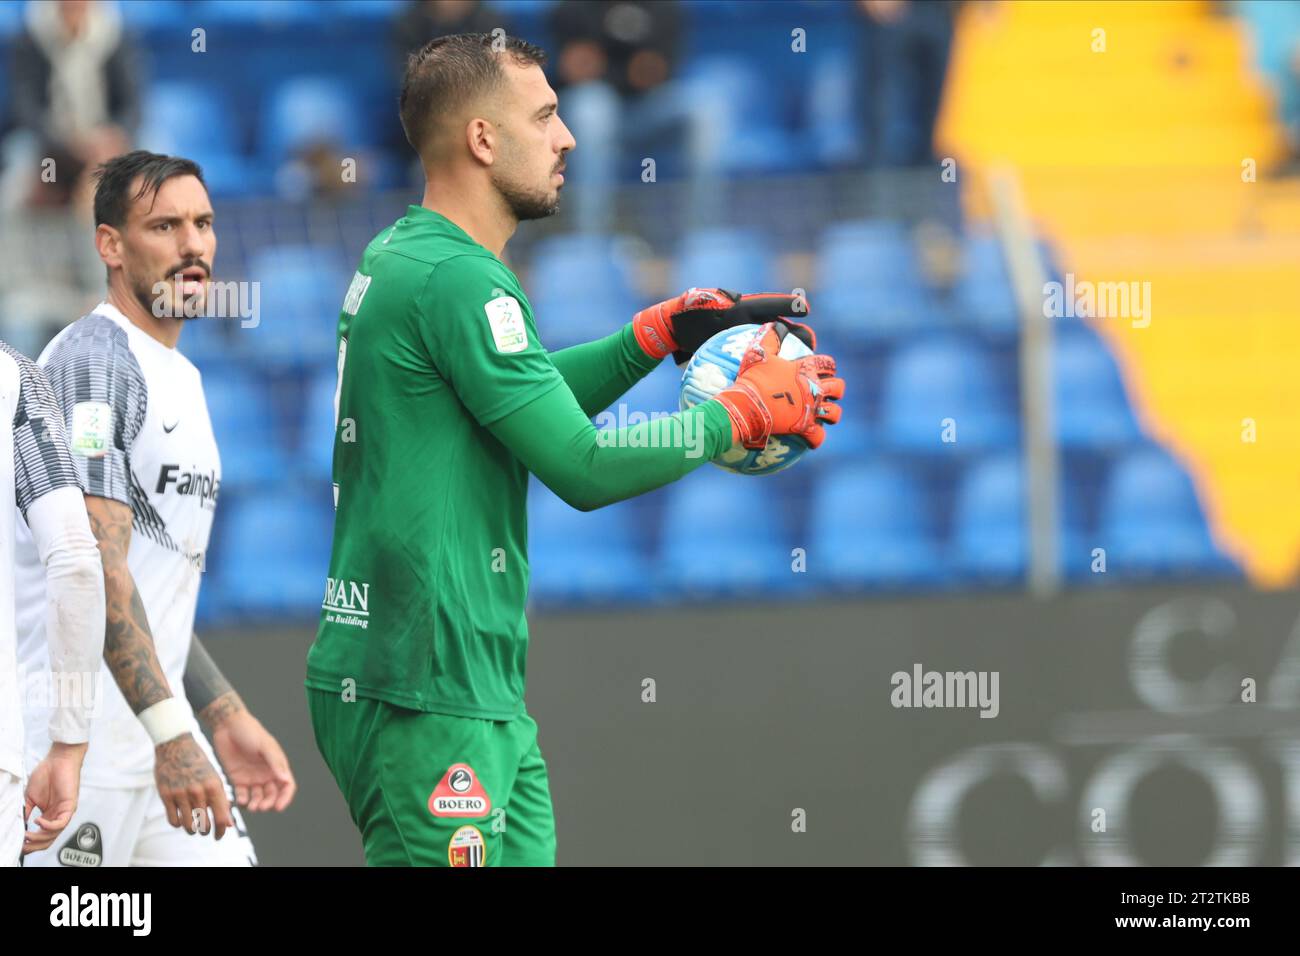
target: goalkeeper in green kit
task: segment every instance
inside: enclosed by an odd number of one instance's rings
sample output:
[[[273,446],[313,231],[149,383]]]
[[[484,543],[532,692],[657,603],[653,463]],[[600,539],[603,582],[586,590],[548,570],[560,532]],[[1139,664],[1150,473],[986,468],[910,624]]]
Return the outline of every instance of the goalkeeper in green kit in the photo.
[[[784,360],[776,354],[785,333],[815,345],[811,329],[790,319],[796,300],[784,295],[740,296],[717,289],[694,289],[643,311],[609,337],[550,354],[543,348],[527,297],[500,255],[518,223],[556,212],[567,152],[575,147],[542,71],[544,53],[523,41],[470,33],[437,39],[410,57],[401,95],[400,121],[427,174],[423,202],[373,239],[362,257],[340,312],[333,475],[336,505],[333,546],[317,638],[308,656],[307,693],[317,743],[347,802],[370,865],[554,865],[556,843],[546,768],[524,700],[527,633],[526,496],[530,471],[571,506],[586,512],[675,481],[738,443],[760,449],[771,434],[798,434],[815,448],[839,415],[843,384],[829,355]],[[717,331],[746,322],[764,324],[763,334],[743,358],[735,385],[667,422],[694,440],[666,443],[628,434],[600,442],[591,419],[670,354],[680,363]],[[624,430],[663,429],[661,419]]]

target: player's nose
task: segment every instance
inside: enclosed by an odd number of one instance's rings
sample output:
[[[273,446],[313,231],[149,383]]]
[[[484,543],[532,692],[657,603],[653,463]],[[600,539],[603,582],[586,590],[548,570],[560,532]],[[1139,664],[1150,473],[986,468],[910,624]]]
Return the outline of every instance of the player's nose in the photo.
[[[205,251],[203,240],[203,234],[197,226],[191,223],[177,231],[179,251],[185,259],[200,258]]]
[[[576,141],[571,132],[557,113],[555,117],[559,124],[561,132],[558,144],[558,149],[562,156],[576,147]]]

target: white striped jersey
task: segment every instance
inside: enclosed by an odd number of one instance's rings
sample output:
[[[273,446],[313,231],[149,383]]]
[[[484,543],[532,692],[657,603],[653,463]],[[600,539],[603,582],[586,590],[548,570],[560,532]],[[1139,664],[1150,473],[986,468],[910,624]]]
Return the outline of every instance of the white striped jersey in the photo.
[[[32,361],[0,341],[0,769],[23,777],[23,737],[20,688],[24,686],[18,675],[15,626],[15,580],[14,557],[16,532],[30,506],[39,498],[59,488],[80,486],[69,450],[62,414],[46,377]]]
[[[107,302],[62,331],[38,358],[61,406],[74,462],[87,494],[119,501],[132,509],[132,533],[127,562],[138,589],[162,668],[174,695],[183,700],[183,674],[191,640],[201,575],[220,486],[221,467],[198,369],[179,351],[160,343]],[[154,747],[105,666],[102,683],[103,707],[93,723],[82,780],[101,787],[139,787],[153,784]],[[46,666],[43,614],[44,595],[35,548],[29,536],[20,535],[17,568],[20,589],[17,616],[20,665],[28,674]],[[48,746],[47,712],[29,705],[26,715],[28,764],[32,766]]]

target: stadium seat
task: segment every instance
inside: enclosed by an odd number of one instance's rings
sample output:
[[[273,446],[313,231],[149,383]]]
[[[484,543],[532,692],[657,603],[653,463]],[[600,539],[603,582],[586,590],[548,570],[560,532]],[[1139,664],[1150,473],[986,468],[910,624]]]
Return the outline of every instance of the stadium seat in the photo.
[[[772,83],[770,66],[745,57],[710,52],[686,61],[681,72],[678,95],[711,102],[719,133],[727,147],[721,158],[720,172],[731,176],[798,172],[805,170],[808,154],[806,145],[783,125],[780,87]]]
[[[140,137],[142,143],[152,150],[185,156],[195,152],[238,152],[239,143],[231,134],[232,123],[225,122],[228,110],[217,90],[209,84],[162,80],[152,83],[146,90],[142,111],[145,121]],[[196,121],[196,117],[204,117],[204,121]]]
[[[624,409],[623,419],[635,412],[650,415],[654,413],[672,413],[678,411],[678,407],[681,373],[671,361],[664,361],[617,400],[607,409],[618,427],[620,404]],[[597,421],[598,427],[611,419],[602,417]]]
[[[602,603],[644,600],[651,594],[651,576],[645,554],[638,545],[632,505],[625,502],[584,513],[573,509],[538,481],[532,480],[529,489],[529,538],[530,596],[539,603]]]
[[[810,125],[805,139],[812,145],[817,163],[824,168],[840,168],[859,162],[863,158],[862,125],[855,100],[859,70],[853,50],[833,49],[817,56],[808,85],[807,110]]]
[[[1015,452],[1000,452],[976,462],[963,474],[956,498],[949,555],[952,565],[966,580],[985,585],[1013,585],[1024,579],[1029,567],[1029,500],[1022,457]],[[1058,515],[1056,521],[1058,565],[1066,575],[1078,576],[1087,570],[1089,554],[1084,536],[1081,504],[1074,488],[1067,485],[1058,494]]]
[[[652,303],[637,304],[641,298],[635,291],[634,261],[615,237],[600,235],[566,235],[542,240],[535,249],[528,272],[528,291],[539,333],[548,350],[554,350],[610,334],[626,323],[638,308]]]
[[[406,0],[330,0],[330,6],[341,15],[388,21],[396,18],[401,15],[409,4]]]
[[[229,369],[204,375],[204,385],[210,417],[222,458],[223,488],[237,489],[244,486],[274,483],[289,472],[289,464],[283,451],[284,445],[277,427],[277,407],[272,389],[261,378],[245,370]]]
[[[894,589],[942,584],[949,577],[934,536],[933,511],[914,475],[887,460],[877,459],[840,468],[827,469],[815,483],[810,523],[810,546],[807,559],[809,576],[835,589]]]
[[[1235,565],[1219,553],[1209,534],[1194,487],[1187,473],[1161,448],[1152,446],[1135,448],[1114,465],[1102,497],[1099,542],[1107,554],[1107,573],[1121,579],[1199,574],[1220,575],[1236,573]]]
[[[333,503],[331,485],[291,480],[280,485],[268,484],[241,494],[223,495],[214,532],[224,537],[219,566],[210,569],[219,582],[219,593],[225,610],[246,618],[289,617],[314,618],[318,615],[328,569],[333,525]]]
[[[185,22],[185,17],[193,15],[193,4],[181,0],[149,0],[149,2],[126,2],[118,4],[124,25],[131,31],[146,31],[166,26],[173,26],[179,22]]]
[[[891,220],[865,220],[838,224],[827,228],[819,244],[817,284],[810,300],[820,326],[855,344],[877,344],[905,334],[912,334],[935,326],[938,310],[935,298],[923,281],[913,244],[903,223]]]
[[[263,248],[250,258],[250,274],[260,290],[260,309],[257,326],[238,328],[236,338],[243,352],[258,361],[270,365],[332,365],[337,352],[336,339],[339,313],[352,273],[332,246],[280,246]]]
[[[986,233],[971,233],[964,238],[962,270],[954,291],[955,306],[963,318],[984,334],[999,338],[1015,338],[1019,333],[1019,311],[1000,243],[994,235]]]
[[[678,599],[783,593],[795,586],[787,529],[782,526],[782,512],[768,501],[766,480],[729,473],[706,464],[671,487],[663,520],[659,557],[656,562],[666,593]]]
[[[142,110],[144,124],[138,137],[141,148],[165,154],[182,156],[199,163],[210,194],[219,197],[256,192],[258,184],[268,179],[258,172],[257,164],[241,155],[242,136],[239,118],[212,85],[181,81],[159,81],[146,88]],[[195,117],[208,117],[200,123]]]
[[[917,341],[900,347],[886,370],[882,396],[882,440],[898,450],[921,455],[967,455],[1015,445],[1018,437],[1018,419],[1005,403],[989,359],[982,348],[960,337],[943,337]],[[944,431],[949,420],[954,427],[955,441],[944,441]]]
[[[268,27],[298,23],[305,24],[319,22],[329,4],[321,3],[316,0],[237,0],[201,0],[192,15],[198,23],[227,24]]]
[[[297,442],[298,460],[309,475],[316,479],[328,481],[332,474],[333,451],[336,425],[335,420],[334,399],[338,381],[336,368],[321,368],[308,379],[305,402]]]
[[[773,257],[762,236],[753,230],[723,228],[699,231],[687,235],[679,248],[673,268],[672,290],[680,291],[693,287],[714,287],[744,293],[780,290]]]
[[[235,347],[234,335],[238,330],[238,323],[216,318],[200,318],[186,323],[178,343],[179,350],[196,366],[205,377],[210,374],[218,374],[238,362],[238,353]]]
[[[1088,329],[1058,329],[1053,341],[1053,379],[1055,427],[1059,442],[1064,448],[1103,452],[1138,441],[1140,434],[1113,359],[1097,336]]]
[[[302,76],[286,80],[273,89],[264,108],[260,125],[259,152],[269,161],[278,163],[290,157],[300,148],[315,142],[333,143],[343,149],[374,142],[373,123],[358,106],[355,96],[343,80],[328,76]]]

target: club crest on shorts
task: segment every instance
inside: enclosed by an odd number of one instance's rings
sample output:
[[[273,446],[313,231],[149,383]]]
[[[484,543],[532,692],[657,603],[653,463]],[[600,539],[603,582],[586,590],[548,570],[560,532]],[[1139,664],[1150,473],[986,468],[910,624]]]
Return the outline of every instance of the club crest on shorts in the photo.
[[[88,822],[79,826],[74,835],[59,849],[58,858],[61,865],[73,867],[98,867],[102,865],[103,855],[102,839],[100,830],[96,824]]]
[[[485,842],[480,830],[473,825],[465,825],[457,829],[449,841],[448,852],[450,866],[455,868],[472,867],[481,867],[485,865]]]
[[[428,802],[429,811],[436,817],[482,817],[488,815],[491,809],[491,803],[476,774],[467,763],[452,764],[431,795]]]

